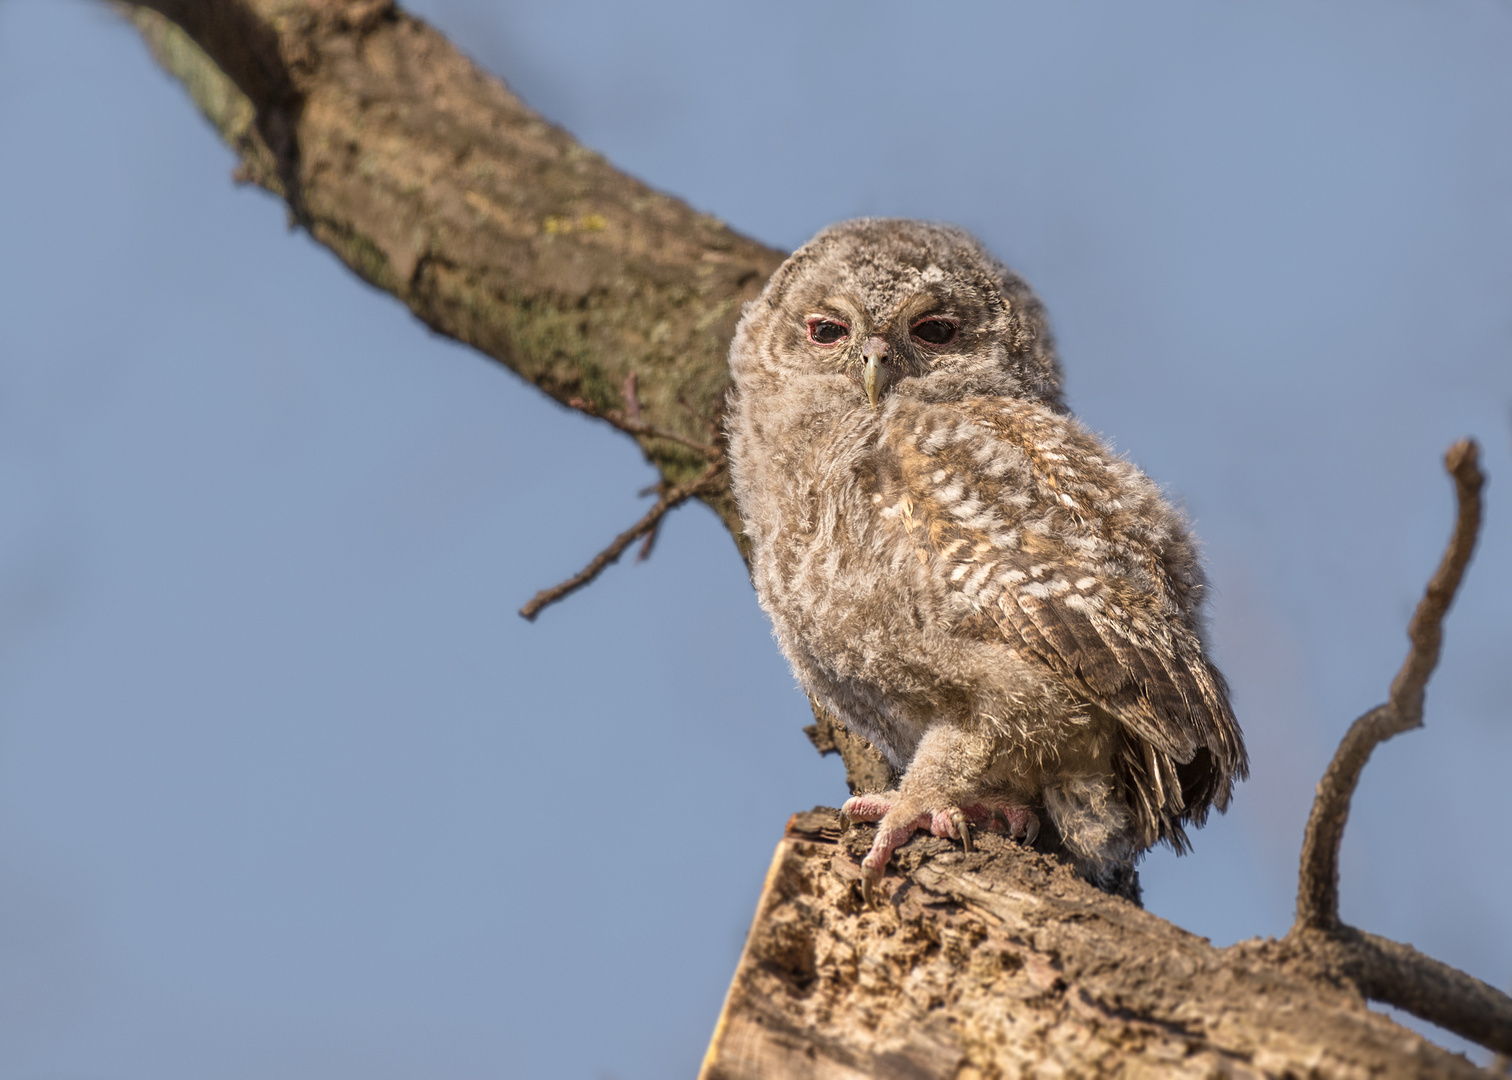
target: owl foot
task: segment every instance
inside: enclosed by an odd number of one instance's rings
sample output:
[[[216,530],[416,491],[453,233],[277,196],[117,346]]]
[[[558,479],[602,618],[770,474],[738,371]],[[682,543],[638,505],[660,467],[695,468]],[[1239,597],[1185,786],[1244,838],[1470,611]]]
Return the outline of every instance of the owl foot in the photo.
[[[901,800],[896,790],[855,796],[847,800],[841,808],[842,824],[847,828],[852,821],[879,821],[880,825],[872,846],[862,861],[861,880],[863,899],[869,906],[892,854],[917,831],[927,829],[937,837],[960,840],[968,853],[973,850],[971,826],[998,831],[1032,845],[1039,832],[1039,819],[1032,809],[1016,804],[998,801],[987,801],[933,809],[913,810],[911,799]]]
[[[966,809],[968,813],[978,812],[987,814],[989,828],[1003,832],[1012,838],[1020,839],[1025,846],[1032,846],[1039,835],[1040,823],[1036,813],[1027,807],[1003,803],[976,804]]]

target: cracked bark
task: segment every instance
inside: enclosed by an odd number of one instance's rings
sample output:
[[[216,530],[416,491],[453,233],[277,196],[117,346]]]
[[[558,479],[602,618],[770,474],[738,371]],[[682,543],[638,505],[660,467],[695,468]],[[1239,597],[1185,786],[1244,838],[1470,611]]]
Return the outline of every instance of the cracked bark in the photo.
[[[1293,1077],[1388,1077],[1483,1078],[1483,1070],[1369,1009],[1353,984],[1289,941],[1249,941],[1221,950],[1124,900],[1099,893],[1056,860],[985,832],[971,855],[946,840],[919,836],[899,850],[888,903],[869,909],[860,900],[858,863],[872,840],[871,825],[840,836],[833,810],[820,809],[794,817],[771,865],[756,917],[701,1074],[704,1080],[753,1080],[776,1077],[828,1080],[953,1078],[971,1080],[1008,1076]]]
[[[384,0],[147,0],[119,6],[241,160],[235,175],[284,199],[291,223],[304,228],[367,282],[394,295],[435,331],[472,345],[559,401],[600,417],[619,414],[683,440],[630,432],[671,491],[697,482],[710,464],[696,449],[719,424],[727,378],[724,355],[742,303],[753,297],[784,256],[624,174],[541,118],[424,24]],[[858,907],[854,858],[869,843],[866,829],[838,839],[823,814],[796,818],[780,848],[704,1071],[708,1077],[771,1076],[989,1077],[1058,1066],[1077,1074],[1473,1076],[1485,1073],[1365,1007],[1365,994],[1405,947],[1345,928],[1305,927],[1282,942],[1249,942],[1223,950],[1081,883],[1051,859],[988,836],[971,856],[921,836],[898,854],[907,879],[879,911]],[[891,777],[879,755],[818,713],[809,733],[819,751],[842,753],[853,791],[885,787]],[[1500,1020],[1506,996],[1439,964],[1486,1000],[1491,1029],[1473,1038],[1512,1053],[1512,1033]],[[746,553],[727,481],[698,488]],[[1365,972],[1359,957],[1375,955],[1382,963]],[[1441,1005],[1442,984],[1423,990]]]

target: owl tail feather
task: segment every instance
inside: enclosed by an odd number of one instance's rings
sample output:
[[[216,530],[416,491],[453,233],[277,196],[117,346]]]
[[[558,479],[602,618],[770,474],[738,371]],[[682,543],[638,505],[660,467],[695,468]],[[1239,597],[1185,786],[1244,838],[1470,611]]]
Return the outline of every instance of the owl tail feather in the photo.
[[[1140,886],[1135,863],[1142,849],[1138,842],[1135,816],[1109,779],[1095,776],[1068,777],[1046,785],[1043,792],[1047,814],[1060,836],[1063,847],[1072,858],[1080,876],[1103,891],[1140,903]]]

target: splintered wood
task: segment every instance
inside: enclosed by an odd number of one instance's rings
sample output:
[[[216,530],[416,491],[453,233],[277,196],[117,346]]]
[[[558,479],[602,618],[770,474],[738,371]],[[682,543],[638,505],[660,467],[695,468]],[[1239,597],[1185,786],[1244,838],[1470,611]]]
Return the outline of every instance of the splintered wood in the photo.
[[[834,811],[818,810],[793,817],[769,870],[748,939],[701,1071],[702,1080],[862,1080],[972,1080],[1035,1076],[1280,1077],[1482,1077],[1480,1069],[1367,1008],[1363,1000],[1273,941],[1253,941],[1222,950],[1124,901],[1095,891],[1058,862],[991,834],[981,834],[973,854],[943,840],[920,836],[898,851],[879,905],[868,910],[860,898],[858,861],[870,843],[872,829],[860,826],[842,838]]]

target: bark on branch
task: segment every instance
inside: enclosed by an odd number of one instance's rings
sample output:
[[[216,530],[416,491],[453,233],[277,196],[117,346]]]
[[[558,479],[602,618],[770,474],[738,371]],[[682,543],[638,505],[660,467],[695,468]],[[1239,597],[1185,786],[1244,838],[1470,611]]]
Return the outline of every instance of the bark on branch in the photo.
[[[983,834],[974,853],[934,837],[917,837],[895,854],[902,878],[888,902],[874,908],[861,901],[858,864],[872,840],[873,826],[862,826],[841,837],[833,810],[796,814],[772,862],[748,939],[705,1060],[700,1080],[856,1080],[870,1078],[979,1080],[1003,1076],[1296,1077],[1482,1077],[1483,1071],[1370,1009],[1349,980],[1326,976],[1284,942],[1252,941],[1221,949],[1077,878],[1068,867],[994,834]]]
[[[644,430],[633,433],[669,488],[694,481],[706,467],[704,456],[658,431],[701,444],[720,417],[727,381],[726,350],[742,303],[755,295],[784,256],[622,173],[527,108],[502,83],[481,71],[430,27],[383,0],[143,0],[129,12],[161,63],[182,80],[205,115],[243,159],[237,175],[285,199],[293,219],[367,281],[399,298],[433,330],[477,347],[565,405],[579,399],[599,415],[627,407],[622,390],[634,373]],[[742,542],[727,481],[699,491]]]

